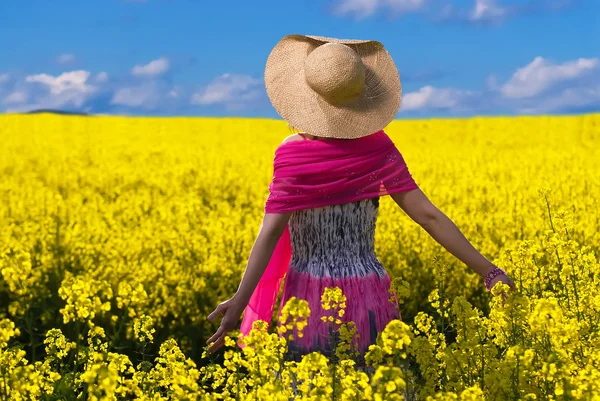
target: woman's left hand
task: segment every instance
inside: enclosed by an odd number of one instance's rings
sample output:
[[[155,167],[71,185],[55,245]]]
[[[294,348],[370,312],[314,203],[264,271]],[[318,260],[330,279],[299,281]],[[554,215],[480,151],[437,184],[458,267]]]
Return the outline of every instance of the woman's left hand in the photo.
[[[511,291],[515,291],[516,287],[512,279],[507,275],[501,274],[492,279],[490,283],[490,288],[493,288],[496,283],[500,282],[509,286]]]
[[[512,279],[507,275],[502,274],[492,279],[492,280],[490,284],[490,288],[493,288],[496,283],[500,282],[509,286],[509,292],[513,292],[516,291],[516,287]],[[503,292],[501,294],[503,307],[508,297],[508,294]]]
[[[234,295],[235,296],[221,303],[217,307],[207,318],[209,321],[213,321],[218,314],[223,316],[220,326],[217,330],[206,342],[207,345],[214,341],[214,343],[208,350],[210,353],[215,352],[223,346],[225,336],[231,331],[235,329],[242,314],[248,303],[244,302]]]

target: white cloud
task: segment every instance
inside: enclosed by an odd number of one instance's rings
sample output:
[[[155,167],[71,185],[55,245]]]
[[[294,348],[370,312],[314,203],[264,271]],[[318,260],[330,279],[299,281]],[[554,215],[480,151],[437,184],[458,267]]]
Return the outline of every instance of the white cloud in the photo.
[[[529,114],[548,113],[562,112],[567,110],[588,108],[597,110],[600,109],[600,83],[592,86],[583,86],[575,88],[568,88],[548,96],[544,96],[529,103],[531,104],[521,106],[517,112]]]
[[[83,70],[77,70],[79,71],[66,72],[56,77],[46,74],[31,75],[26,77],[26,82],[31,83],[37,82],[47,86],[52,94],[58,95],[67,91],[72,90],[83,93],[90,93],[96,88],[86,83],[90,75],[90,72]]]
[[[215,79],[201,91],[192,95],[191,104],[206,105],[222,104],[237,108],[241,107],[248,102],[258,99],[262,93],[258,88],[262,81],[246,75],[238,75],[226,73]]]
[[[103,83],[107,81],[109,77],[107,73],[105,72],[99,72],[95,77],[95,81],[99,83]]]
[[[340,15],[353,14],[357,17],[362,18],[367,17],[373,14],[380,8],[386,8],[395,13],[399,14],[417,11],[423,8],[428,0],[341,0],[335,7],[335,13]]]
[[[163,74],[168,71],[169,67],[169,62],[167,58],[162,57],[149,63],[145,65],[138,65],[134,66],[131,72],[133,76],[142,77],[155,77]]]
[[[497,91],[499,88],[498,79],[496,75],[492,74],[490,75],[489,75],[486,81],[487,89],[491,91]]]
[[[22,91],[15,91],[10,94],[2,100],[2,104],[8,105],[9,104],[17,104],[26,103],[28,98],[28,94],[26,92]]]
[[[131,107],[138,107],[156,103],[158,99],[158,94],[152,86],[141,86],[139,87],[129,87],[118,89],[115,93],[111,101],[111,104],[120,105]]]
[[[9,74],[5,73],[4,74],[0,74],[0,84],[2,84],[8,81],[9,79]]]
[[[385,12],[387,17],[395,17],[406,14],[420,12],[434,21],[454,21],[478,24],[499,24],[509,19],[516,18],[524,15],[552,13],[575,6],[578,0],[522,0],[518,1],[508,0],[381,0],[329,0],[334,3],[332,9],[334,14],[341,16],[351,15],[358,19],[363,19],[371,16],[379,11]]]
[[[62,65],[69,64],[73,63],[76,59],[74,55],[72,54],[62,54],[57,57],[57,59],[58,63]]]
[[[400,112],[439,111],[443,110],[453,113],[483,114],[500,112],[510,114],[528,114],[574,112],[600,110],[600,59],[588,59],[582,58],[555,64],[537,56],[532,62],[522,68],[518,68],[507,81],[501,83],[496,75],[490,75],[480,90],[474,91],[426,86],[416,91],[407,93],[403,97]]]
[[[598,68],[599,63],[599,59],[595,58],[591,59],[582,58],[560,64],[554,64],[541,57],[536,57],[530,64],[517,70],[508,82],[501,87],[501,92],[503,96],[511,98],[523,98],[535,96],[541,93],[552,86],[558,83],[578,78],[590,71]]]
[[[154,80],[152,81],[145,81],[115,90],[110,103],[112,105],[126,106],[132,108],[141,108],[147,110],[151,110],[161,108],[162,112],[168,109],[175,111],[177,106],[179,105],[178,101],[179,93],[176,88],[164,82]]]
[[[90,72],[83,70],[79,70],[64,73],[56,77],[46,74],[30,75],[25,78],[25,82],[29,84],[37,84],[46,90],[40,93],[35,93],[34,97],[37,106],[47,108],[45,107],[54,108],[69,105],[80,108],[84,103],[98,88],[88,83]]]
[[[475,0],[474,6],[468,18],[472,21],[495,20],[499,20],[507,16],[507,9],[504,8],[497,5],[494,0]]]
[[[473,92],[448,88],[435,88],[431,86],[425,86],[418,91],[409,93],[403,96],[402,100],[401,109],[402,112],[429,109],[451,109],[457,107],[463,108],[462,103],[470,97],[474,95]]]
[[[161,112],[171,111],[178,112],[183,104],[183,99],[181,99],[181,88],[173,86],[164,81],[154,80],[148,80],[136,83],[132,82],[129,86],[116,89],[109,103],[115,106],[124,106],[128,108],[134,108],[143,109],[147,111],[160,109]]]

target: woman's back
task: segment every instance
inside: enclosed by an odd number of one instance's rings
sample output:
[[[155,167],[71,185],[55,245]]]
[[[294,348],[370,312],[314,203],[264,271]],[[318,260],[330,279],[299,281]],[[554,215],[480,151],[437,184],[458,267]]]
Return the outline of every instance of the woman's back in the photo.
[[[369,345],[375,343],[378,332],[382,331],[390,320],[400,317],[396,304],[390,303],[390,277],[374,253],[374,236],[379,203],[379,197],[350,203],[300,210],[292,213],[288,222],[292,249],[292,254],[285,281],[280,308],[292,297],[306,300],[311,310],[311,315],[300,339],[294,330],[294,339],[288,342],[288,354],[285,358],[299,361],[302,355],[316,350],[331,357],[334,352],[331,340],[333,322],[322,322],[321,316],[331,316],[333,312],[321,309],[321,297],[326,287],[340,287],[347,300],[344,317],[334,316],[344,322],[353,321],[360,336],[357,343],[360,353],[357,364],[364,367],[364,355]]]
[[[382,278],[385,274],[385,270],[376,257],[374,251],[374,235],[378,210],[378,197],[341,205],[334,205],[311,209],[306,209],[292,213],[288,222],[292,249],[291,263],[297,272],[310,274],[314,277],[327,277],[338,278],[355,276],[359,278],[376,272]]]

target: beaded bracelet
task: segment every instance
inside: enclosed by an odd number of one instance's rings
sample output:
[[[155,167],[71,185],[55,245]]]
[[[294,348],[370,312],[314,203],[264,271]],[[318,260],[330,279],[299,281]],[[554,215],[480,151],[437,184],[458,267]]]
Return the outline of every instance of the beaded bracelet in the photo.
[[[496,277],[500,275],[506,275],[506,273],[504,270],[497,267],[494,267],[486,276],[484,281],[486,289],[489,291],[491,290],[490,285],[492,280]]]

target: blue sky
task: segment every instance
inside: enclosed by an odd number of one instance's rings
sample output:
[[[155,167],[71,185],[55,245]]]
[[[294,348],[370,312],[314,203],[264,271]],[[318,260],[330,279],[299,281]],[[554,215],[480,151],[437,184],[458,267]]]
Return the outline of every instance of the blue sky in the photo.
[[[403,99],[398,118],[486,115],[567,114],[600,111],[600,2],[593,0],[307,0],[303,1],[179,0],[0,0],[0,49],[0,112],[16,112],[47,108],[103,114],[144,115],[196,115],[278,117],[266,95],[263,80],[264,64],[273,46],[285,35],[295,33],[344,38],[380,40],[397,63],[403,87]]]

